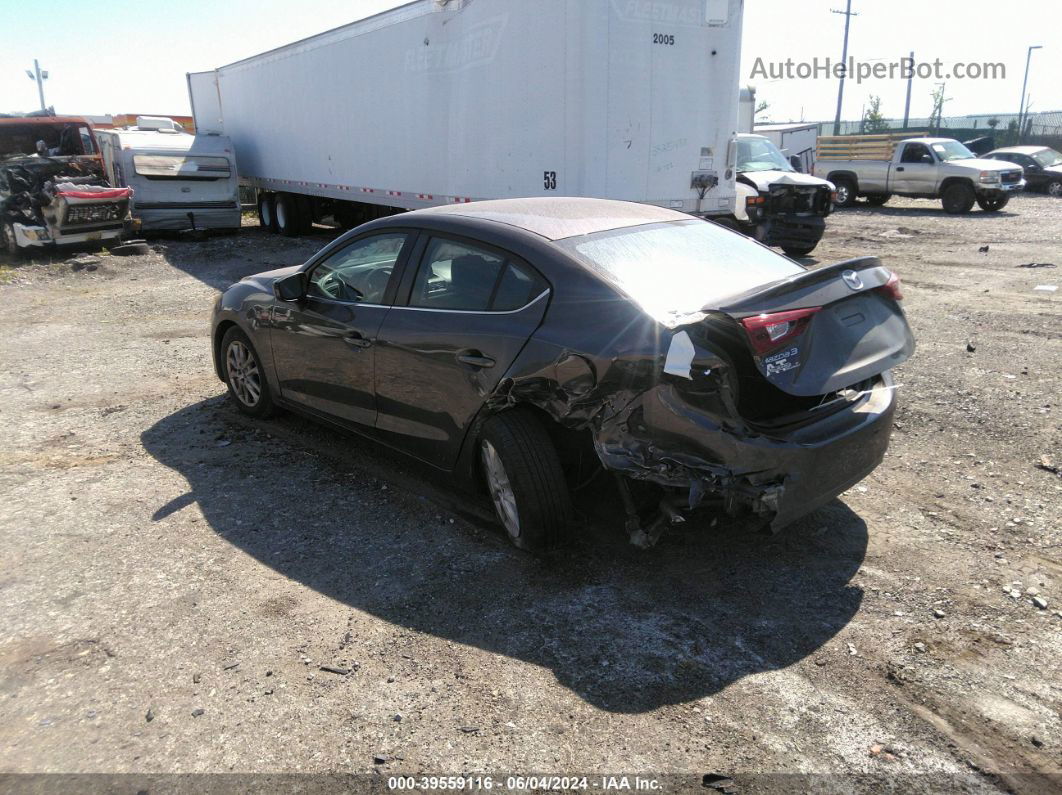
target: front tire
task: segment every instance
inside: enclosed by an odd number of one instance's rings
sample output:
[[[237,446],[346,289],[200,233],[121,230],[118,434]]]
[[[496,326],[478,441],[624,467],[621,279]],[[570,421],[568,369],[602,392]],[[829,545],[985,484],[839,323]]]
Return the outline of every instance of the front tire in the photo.
[[[1046,185],[1045,190],[1048,195],[1057,198],[1062,198],[1062,180],[1053,180]]]
[[[975,204],[977,198],[972,187],[968,183],[957,182],[947,186],[942,195],[942,206],[946,213],[953,214],[964,214],[969,212]]]
[[[844,208],[855,206],[858,197],[857,192],[857,187],[854,181],[846,177],[838,177],[834,182],[836,193],[836,198],[835,205]]]
[[[564,472],[554,444],[540,421],[530,412],[516,408],[496,415],[485,422],[478,444],[481,469],[499,521],[504,527],[512,543],[523,550],[536,550],[555,545],[566,535],[572,512],[570,496]]]
[[[255,418],[264,419],[274,414],[276,410],[262,363],[254,347],[245,333],[237,327],[233,326],[224,335],[221,347],[225,377],[230,399],[242,413]]]
[[[11,258],[17,258],[23,253],[18,245],[16,235],[12,224],[8,222],[0,222],[0,250],[4,251]]]
[[[992,197],[977,197],[977,203],[982,210],[986,212],[997,212],[1006,207],[1010,200],[1010,196],[1006,194]]]

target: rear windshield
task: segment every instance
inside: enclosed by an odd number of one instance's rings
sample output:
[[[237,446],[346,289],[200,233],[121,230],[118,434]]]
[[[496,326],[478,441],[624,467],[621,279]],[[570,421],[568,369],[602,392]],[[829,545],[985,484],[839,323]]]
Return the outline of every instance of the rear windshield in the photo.
[[[230,165],[228,159],[221,157],[194,155],[159,155],[137,154],[133,158],[136,174],[153,179],[191,179],[208,180],[227,179],[230,175]]]
[[[804,271],[802,267],[762,245],[713,223],[693,219],[631,227],[564,239],[555,243],[629,296],[660,323],[671,325],[727,296],[738,294],[759,285],[780,280]]]

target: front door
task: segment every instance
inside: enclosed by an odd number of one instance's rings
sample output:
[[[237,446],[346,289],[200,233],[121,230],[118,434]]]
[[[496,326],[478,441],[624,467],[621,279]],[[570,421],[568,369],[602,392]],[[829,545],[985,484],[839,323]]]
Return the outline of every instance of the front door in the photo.
[[[313,265],[307,273],[307,290],[305,298],[296,302],[277,301],[273,311],[272,347],[281,396],[285,399],[346,422],[372,426],[377,415],[373,391],[374,369],[374,348],[379,330],[388,312],[393,290],[389,283],[397,277],[398,266],[411,247],[415,236],[405,232],[388,231],[363,237],[335,250]]]
[[[397,301],[378,333],[376,363],[377,433],[382,439],[436,466],[449,470],[454,465],[468,427],[542,320],[548,302],[548,284],[531,266],[507,254],[474,242],[440,236],[428,240],[415,275],[411,274],[408,302]]]
[[[909,143],[904,145],[900,163],[892,167],[893,179],[889,187],[891,191],[904,194],[912,194],[935,195],[938,178],[938,167],[935,157],[926,145],[919,143]]]

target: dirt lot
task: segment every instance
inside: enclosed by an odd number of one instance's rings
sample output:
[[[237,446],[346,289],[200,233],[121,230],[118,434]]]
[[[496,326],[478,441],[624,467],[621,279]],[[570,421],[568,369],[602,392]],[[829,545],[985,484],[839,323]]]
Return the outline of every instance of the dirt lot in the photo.
[[[1062,777],[1062,477],[1037,467],[1044,455],[1062,465],[1062,292],[1034,291],[1038,284],[1062,284],[1062,201],[1022,195],[999,215],[944,216],[937,203],[896,200],[885,208],[844,210],[832,217],[819,262],[875,252],[902,275],[920,350],[898,373],[902,402],[890,456],[870,479],[775,538],[705,517],[646,553],[628,547],[606,490],[581,499],[586,524],[572,545],[543,559],[516,552],[484,519],[486,506],[391,453],[292,416],[257,424],[231,410],[211,369],[206,331],[216,291],[248,273],[303,260],[331,235],[291,241],[253,229],[204,242],[160,241],[151,256],[104,258],[94,271],[59,261],[2,267],[0,485],[0,772],[243,773],[424,773],[682,774],[662,781],[671,789],[700,789],[704,774],[733,775],[739,792],[775,789],[873,790],[884,784],[911,791],[1058,791]]]

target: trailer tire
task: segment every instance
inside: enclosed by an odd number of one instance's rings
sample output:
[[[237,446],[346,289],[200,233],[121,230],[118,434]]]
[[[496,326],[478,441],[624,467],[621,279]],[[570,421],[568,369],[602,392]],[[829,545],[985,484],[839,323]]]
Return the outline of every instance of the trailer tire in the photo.
[[[850,177],[837,177],[834,181],[837,199],[835,203],[837,207],[851,207],[855,205],[858,197],[856,184]]]
[[[300,215],[295,197],[289,193],[277,193],[275,203],[276,230],[282,235],[288,237],[297,237],[301,232]]]
[[[311,198],[303,194],[294,194],[294,202],[297,209],[300,234],[308,234],[312,232],[314,220],[313,215],[313,203]]]
[[[260,191],[258,197],[258,216],[260,226],[271,232],[276,232],[275,198],[274,194]]]
[[[972,187],[967,182],[953,182],[944,189],[941,197],[943,209],[950,214],[966,214],[971,210],[976,202],[976,195]]]

